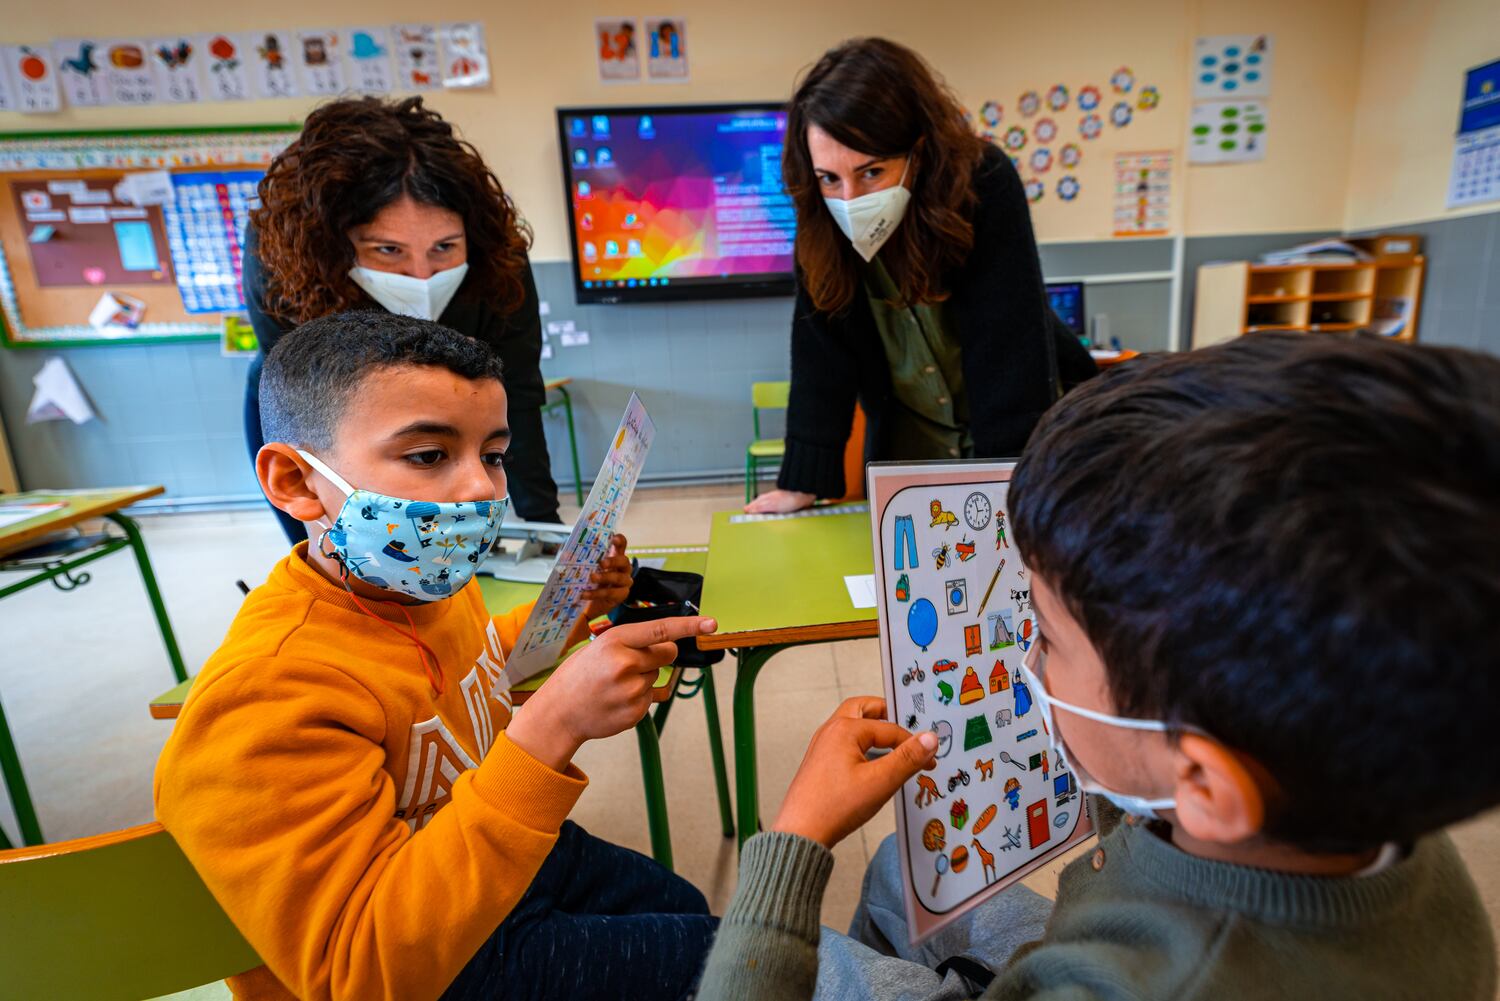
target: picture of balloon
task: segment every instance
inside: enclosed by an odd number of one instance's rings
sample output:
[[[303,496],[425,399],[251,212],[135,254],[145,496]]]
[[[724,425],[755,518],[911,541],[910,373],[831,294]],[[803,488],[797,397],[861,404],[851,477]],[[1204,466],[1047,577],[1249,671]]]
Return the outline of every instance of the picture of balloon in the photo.
[[[949,861],[947,855],[940,852],[935,856],[935,866],[937,875],[934,882],[930,896],[935,896],[938,890],[939,884],[942,877],[949,869]]]
[[[928,599],[922,598],[914,602],[908,613],[908,627],[910,638],[925,651],[937,634],[938,620],[934,606]]]

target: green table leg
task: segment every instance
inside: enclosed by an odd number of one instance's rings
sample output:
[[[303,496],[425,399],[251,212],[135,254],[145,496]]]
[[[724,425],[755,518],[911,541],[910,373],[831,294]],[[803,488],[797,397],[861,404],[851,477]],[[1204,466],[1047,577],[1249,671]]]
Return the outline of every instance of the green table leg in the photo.
[[[635,726],[641,762],[653,858],[669,870],[673,868],[673,860],[657,726],[650,711]]]
[[[574,474],[575,495],[578,506],[582,507],[585,499],[581,479],[581,473],[576,440],[573,409],[571,403],[571,398],[566,386],[558,386],[558,391],[563,399],[568,431],[572,465]]]
[[[45,842],[33,807],[17,753],[2,708],[0,708],[0,772],[3,776],[18,823],[23,844],[37,845]],[[9,841],[0,832],[0,842],[5,842],[5,847],[9,847]]]
[[[178,683],[186,682],[188,676],[144,544],[138,528],[132,520],[121,513],[115,512],[105,516],[124,530],[134,552],[139,571],[152,606],[173,671]]]
[[[739,844],[742,849],[745,841],[760,830],[754,698],[754,686],[757,675],[772,656],[784,649],[787,645],[769,645],[739,650],[733,701],[734,748],[736,767],[737,819]]]
[[[735,825],[729,789],[716,696],[711,669],[706,668],[701,670],[702,680],[702,692],[719,807],[723,834],[725,838],[735,837]]]

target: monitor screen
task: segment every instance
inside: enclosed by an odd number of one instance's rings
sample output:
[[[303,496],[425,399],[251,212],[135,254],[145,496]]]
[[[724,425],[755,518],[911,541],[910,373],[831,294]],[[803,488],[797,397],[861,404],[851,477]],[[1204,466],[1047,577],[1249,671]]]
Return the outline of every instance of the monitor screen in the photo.
[[[783,104],[770,102],[739,105],[567,108],[556,111],[567,197],[574,280],[578,303],[594,303],[787,295],[792,291],[794,208],[781,183],[781,159],[786,117]]]
[[[1064,282],[1060,283],[1047,283],[1046,290],[1051,308],[1074,334],[1082,339],[1086,334],[1084,300],[1084,286],[1082,282]]]

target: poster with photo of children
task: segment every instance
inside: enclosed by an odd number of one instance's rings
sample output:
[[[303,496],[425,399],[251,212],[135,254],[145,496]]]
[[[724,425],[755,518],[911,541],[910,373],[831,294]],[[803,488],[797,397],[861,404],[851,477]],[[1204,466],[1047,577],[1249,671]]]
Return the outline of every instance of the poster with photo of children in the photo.
[[[938,734],[937,767],[908,781],[897,796],[897,823],[909,926],[915,944],[1091,834],[1093,828],[1070,768],[1053,752],[1041,713],[1018,667],[1037,637],[1028,574],[1011,540],[1006,493],[1015,463],[1003,462],[871,463],[868,478],[884,688],[889,714],[909,730],[928,729]]]

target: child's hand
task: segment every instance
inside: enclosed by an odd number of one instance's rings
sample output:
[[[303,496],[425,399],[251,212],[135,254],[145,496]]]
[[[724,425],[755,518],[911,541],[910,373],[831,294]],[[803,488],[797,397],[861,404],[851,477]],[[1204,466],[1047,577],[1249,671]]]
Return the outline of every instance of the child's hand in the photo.
[[[599,560],[598,569],[591,574],[591,588],[580,594],[587,602],[582,617],[587,621],[608,613],[625,600],[632,583],[630,560],[625,555],[628,540],[621,534],[614,534],[608,552]]]
[[[830,848],[868,821],[903,784],[920,770],[934,768],[938,738],[928,730],[914,736],[898,725],[883,720],[885,705],[881,698],[866,696],[847,698],[830,718],[816,731],[771,829],[805,836]],[[870,761],[865,754],[876,747],[893,749],[891,753]]]
[[[715,619],[702,617],[672,617],[612,627],[563,662],[517,714],[507,730],[511,741],[536,758],[561,772],[585,740],[611,736],[631,728],[644,717],[654,699],[654,685],[660,668],[673,663],[677,655],[675,640],[715,632]]]

